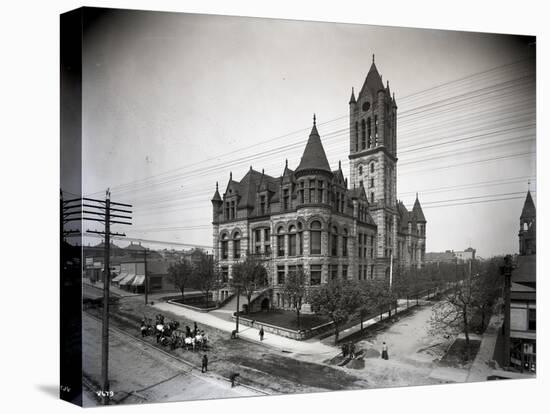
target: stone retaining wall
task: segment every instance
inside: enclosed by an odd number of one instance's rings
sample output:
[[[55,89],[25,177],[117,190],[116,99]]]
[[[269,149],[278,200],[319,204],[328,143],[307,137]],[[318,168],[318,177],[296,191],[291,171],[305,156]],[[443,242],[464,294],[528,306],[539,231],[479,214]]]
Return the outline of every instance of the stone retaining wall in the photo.
[[[329,322],[306,330],[295,330],[257,321],[252,322],[252,320],[242,316],[239,316],[239,324],[256,328],[263,327],[266,333],[271,333],[296,340],[305,340],[325,332],[333,328],[333,323]],[[237,319],[233,314],[233,320]]]

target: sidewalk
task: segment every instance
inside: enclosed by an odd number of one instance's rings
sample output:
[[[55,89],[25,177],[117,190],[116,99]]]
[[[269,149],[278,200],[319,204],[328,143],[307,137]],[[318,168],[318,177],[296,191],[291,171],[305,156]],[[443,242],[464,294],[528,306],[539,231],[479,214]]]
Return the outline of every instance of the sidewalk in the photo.
[[[407,310],[415,307],[417,302],[409,299],[409,306],[407,307],[407,299],[399,299],[398,304],[397,311],[394,309],[392,309],[392,318]],[[343,330],[339,332],[339,339],[340,341],[360,331],[361,329],[361,324],[359,323],[351,327]],[[363,321],[363,330],[368,327],[377,323],[381,321],[379,313],[378,315],[368,320]],[[322,343],[327,343],[334,344],[334,334],[329,336],[322,339]],[[390,313],[386,312],[382,314],[382,321],[388,319]],[[422,299],[419,299],[418,304],[421,305],[426,304],[426,301]]]
[[[479,350],[476,357],[471,366],[466,381],[471,382],[486,381],[488,376],[492,375],[493,368],[489,364],[493,359],[494,352],[500,327],[503,321],[503,314],[497,314],[492,316],[484,334],[483,334]]]
[[[239,337],[248,341],[253,342],[285,352],[303,355],[318,355],[325,354],[329,357],[338,353],[339,349],[322,343],[317,339],[312,339],[304,341],[299,341],[266,332],[263,342],[259,340],[259,329],[241,325],[239,328]],[[235,322],[223,319],[210,313],[199,312],[172,304],[166,303],[155,303],[154,308],[175,314],[197,322],[199,325],[204,324],[219,329],[228,333],[228,337],[235,328]]]
[[[111,285],[109,289],[110,293],[116,295],[114,296],[124,297],[139,296],[140,294],[135,293],[124,290],[112,285]],[[102,292],[103,292],[103,282],[97,281],[99,282],[91,283],[89,279],[83,277],[82,282],[83,280],[83,285],[90,288],[97,289]]]

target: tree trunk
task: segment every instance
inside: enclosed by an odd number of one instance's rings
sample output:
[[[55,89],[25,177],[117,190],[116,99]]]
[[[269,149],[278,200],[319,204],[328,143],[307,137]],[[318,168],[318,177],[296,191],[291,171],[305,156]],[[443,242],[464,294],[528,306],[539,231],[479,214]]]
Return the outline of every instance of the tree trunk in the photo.
[[[338,343],[339,335],[339,331],[338,326],[335,322],[335,326],[334,328],[335,332],[335,336],[334,345],[337,345]]]
[[[184,301],[184,286],[182,285],[181,289],[182,299],[182,304]]]
[[[301,326],[300,321],[300,311],[299,307],[296,308],[297,314],[297,320],[298,328],[300,329]]]
[[[250,309],[251,301],[251,295],[252,297],[251,293],[249,296],[247,293],[247,300],[248,304],[247,309],[247,314],[250,314],[251,308]]]
[[[464,330],[466,345],[466,356],[468,362],[470,359],[470,344],[469,331],[468,316],[467,309],[463,309],[463,316]]]

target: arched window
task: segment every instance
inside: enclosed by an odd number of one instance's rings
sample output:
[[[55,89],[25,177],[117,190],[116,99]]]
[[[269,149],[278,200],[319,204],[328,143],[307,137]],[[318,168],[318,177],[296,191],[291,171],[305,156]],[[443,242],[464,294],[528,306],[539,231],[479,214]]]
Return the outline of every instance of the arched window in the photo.
[[[336,227],[334,227],[332,228],[331,237],[331,255],[333,256],[337,256],[338,254],[338,231]]]
[[[241,254],[241,237],[240,232],[236,231],[233,236],[233,254],[235,259],[236,259],[240,258]]]
[[[224,233],[221,238],[221,255],[222,259],[227,259],[228,257],[228,238],[227,234]]]
[[[362,175],[363,173],[363,167],[360,165],[358,169],[359,175]]]
[[[320,221],[313,221],[310,226],[310,254],[317,255],[321,254],[321,231],[322,227]]]
[[[342,243],[342,256],[347,257],[348,245],[348,230],[346,229],[343,230]]]
[[[366,148],[366,140],[365,121],[364,118],[361,122],[361,148],[362,150]]]
[[[370,116],[367,120],[367,128],[368,144],[369,149],[372,145],[372,134],[371,121]]]
[[[284,227],[280,226],[277,231],[277,256],[280,257],[284,256],[285,254],[284,232]]]
[[[288,244],[289,242],[288,249],[288,255],[291,256],[296,256],[297,254],[297,242],[296,227],[292,224],[289,228],[289,235]]]
[[[302,255],[303,253],[303,226],[301,222],[298,222],[297,225],[298,231],[297,235],[298,241],[298,249],[297,253],[298,255]]]
[[[355,122],[355,151],[358,151],[359,149],[359,127],[358,122]]]
[[[370,165],[370,172],[373,173],[374,173],[374,166],[375,168],[374,163],[373,161]]]

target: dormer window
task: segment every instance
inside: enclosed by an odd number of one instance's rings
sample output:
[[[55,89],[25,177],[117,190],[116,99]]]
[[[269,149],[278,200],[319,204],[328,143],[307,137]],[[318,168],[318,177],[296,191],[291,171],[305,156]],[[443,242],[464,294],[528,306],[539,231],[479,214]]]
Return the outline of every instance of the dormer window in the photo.
[[[260,198],[260,214],[262,215],[266,214],[266,197],[265,195],[261,195]]]
[[[290,209],[290,193],[288,188],[285,188],[283,191],[283,209],[286,210]]]

